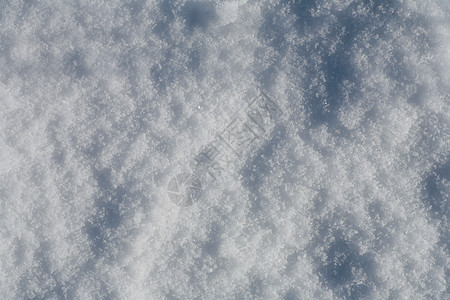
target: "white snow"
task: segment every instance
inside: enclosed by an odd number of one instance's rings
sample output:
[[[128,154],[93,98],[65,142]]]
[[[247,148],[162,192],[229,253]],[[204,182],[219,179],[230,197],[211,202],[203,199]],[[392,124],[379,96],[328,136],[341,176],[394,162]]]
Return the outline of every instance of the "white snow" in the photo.
[[[192,0],[124,1],[0,1],[0,299],[446,299],[450,297],[449,215],[450,201],[450,2],[443,0],[384,0],[196,1]],[[186,172],[201,180],[203,191],[186,202],[171,201],[169,181]],[[259,119],[247,109],[248,103],[266,93],[282,112]],[[229,142],[210,160],[197,161],[207,148],[222,140]],[[226,139],[232,127],[237,133]],[[226,166],[222,173],[213,168]]]

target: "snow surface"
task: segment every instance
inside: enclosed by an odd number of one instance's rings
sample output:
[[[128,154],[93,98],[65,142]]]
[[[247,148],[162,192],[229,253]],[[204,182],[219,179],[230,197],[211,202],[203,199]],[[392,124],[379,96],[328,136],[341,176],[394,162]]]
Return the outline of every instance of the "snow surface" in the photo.
[[[5,1],[0,1],[0,299],[259,299],[449,299],[450,253],[450,4],[448,0],[374,0],[190,1],[184,0],[136,1]],[[190,171],[197,156],[239,116],[246,118],[245,105],[264,91],[283,113],[271,123],[269,132],[238,154],[224,149],[234,163],[222,176],[210,181],[188,206],[178,206],[169,198],[168,187],[172,178]]]

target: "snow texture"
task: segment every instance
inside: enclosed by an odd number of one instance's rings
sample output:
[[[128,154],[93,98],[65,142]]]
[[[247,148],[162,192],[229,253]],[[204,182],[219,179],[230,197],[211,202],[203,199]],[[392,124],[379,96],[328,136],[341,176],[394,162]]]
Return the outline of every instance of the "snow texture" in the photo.
[[[450,299],[450,2],[446,0],[264,0],[196,1],[190,0],[118,1],[86,0],[68,1],[0,0],[0,299]],[[260,115],[248,106],[269,98],[277,113]],[[215,152],[204,152],[221,141],[227,141]],[[184,196],[183,183],[191,193]]]

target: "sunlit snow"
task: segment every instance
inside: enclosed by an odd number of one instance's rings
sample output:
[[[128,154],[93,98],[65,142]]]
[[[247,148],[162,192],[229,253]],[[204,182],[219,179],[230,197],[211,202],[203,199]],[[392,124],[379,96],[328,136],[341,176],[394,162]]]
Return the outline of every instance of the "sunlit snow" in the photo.
[[[450,2],[446,0],[234,0],[32,1],[0,1],[0,299],[449,299],[450,293]]]

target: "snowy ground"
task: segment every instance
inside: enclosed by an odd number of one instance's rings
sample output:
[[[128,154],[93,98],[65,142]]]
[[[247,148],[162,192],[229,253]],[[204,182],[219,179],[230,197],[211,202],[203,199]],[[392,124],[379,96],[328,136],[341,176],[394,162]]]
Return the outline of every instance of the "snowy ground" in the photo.
[[[450,2],[446,0],[372,0],[190,1],[184,0],[136,1],[12,1],[0,0],[0,299],[226,299],[448,299],[450,295],[450,63]],[[190,193],[185,195],[183,180],[190,176]]]

